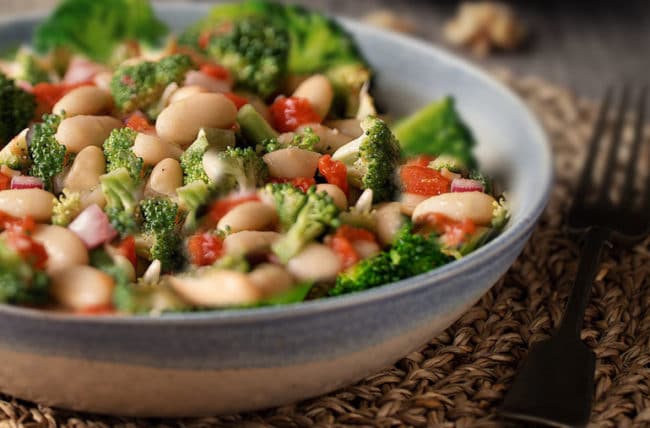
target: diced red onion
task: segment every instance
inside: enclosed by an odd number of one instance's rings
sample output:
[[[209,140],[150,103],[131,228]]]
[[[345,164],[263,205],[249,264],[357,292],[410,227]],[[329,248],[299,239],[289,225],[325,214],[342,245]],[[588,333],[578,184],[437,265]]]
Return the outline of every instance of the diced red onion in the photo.
[[[82,240],[88,249],[92,249],[112,240],[117,236],[118,232],[114,229],[106,215],[98,205],[94,204],[83,210],[71,224],[67,227],[72,231]]]
[[[455,178],[451,183],[451,192],[469,192],[476,191],[483,192],[484,190],[483,184],[478,180],[459,178]]]
[[[216,79],[209,76],[204,73],[197,71],[192,70],[192,71],[187,72],[184,84],[186,86],[191,86],[193,85],[200,86],[211,92],[220,93],[230,92],[230,85],[225,81]]]
[[[76,57],[71,60],[63,79],[63,82],[67,84],[73,84],[86,82],[91,80],[99,73],[105,71],[110,71],[110,69],[104,66],[80,57]]]
[[[34,188],[43,189],[44,185],[43,181],[39,178],[31,176],[17,175],[12,177],[10,188],[13,189],[29,189]]]

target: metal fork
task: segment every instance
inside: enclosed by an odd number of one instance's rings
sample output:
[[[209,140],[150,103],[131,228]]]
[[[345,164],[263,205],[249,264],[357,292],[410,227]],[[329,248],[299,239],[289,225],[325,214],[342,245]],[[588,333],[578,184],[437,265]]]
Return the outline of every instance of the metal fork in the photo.
[[[629,95],[628,88],[623,88],[614,122],[612,138],[608,150],[602,149],[607,119],[612,101],[612,91],[610,87],[601,107],[590,143],[590,148],[585,161],[568,216],[568,224],[570,228],[584,233],[584,240],[576,279],[559,328],[551,338],[533,345],[499,412],[503,418],[560,427],[575,427],[587,425],[589,419],[594,391],[595,354],[580,339],[584,314],[589,298],[589,292],[596,274],[602,249],[605,243],[613,238],[620,238],[624,242],[634,242],[648,234],[650,227],[650,171],[647,171],[640,190],[635,185],[641,156],[647,88],[643,89],[638,97],[634,135],[627,160],[623,160],[625,175],[618,200],[613,199],[610,191],[614,186],[615,171],[619,168],[617,163],[623,147],[623,131]],[[602,174],[596,174],[596,166],[599,153],[605,153],[605,167]]]

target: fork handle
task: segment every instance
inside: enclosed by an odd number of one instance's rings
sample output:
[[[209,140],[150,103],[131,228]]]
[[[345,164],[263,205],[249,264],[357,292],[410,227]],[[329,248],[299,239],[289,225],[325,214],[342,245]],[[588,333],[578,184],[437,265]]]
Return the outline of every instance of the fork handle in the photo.
[[[578,338],[583,325],[584,315],[589,298],[591,288],[596,275],[603,247],[610,235],[609,229],[594,227],[587,230],[583,246],[581,252],[578,270],[572,291],[568,301],[560,327],[559,334],[567,334]]]

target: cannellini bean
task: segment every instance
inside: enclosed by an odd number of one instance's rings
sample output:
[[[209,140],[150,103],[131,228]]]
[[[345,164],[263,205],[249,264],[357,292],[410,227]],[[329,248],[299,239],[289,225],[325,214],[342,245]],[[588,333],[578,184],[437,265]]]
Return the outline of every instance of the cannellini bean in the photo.
[[[308,100],[314,111],[322,118],[326,117],[330,109],[334,95],[332,86],[328,78],[321,74],[316,74],[306,79],[297,87],[293,93],[294,97],[304,98]]]
[[[51,294],[56,301],[65,308],[73,310],[79,310],[110,305],[115,284],[113,278],[107,274],[95,268],[84,265],[80,265],[56,272],[52,277],[52,285],[50,290]]]
[[[230,92],[231,88],[230,83],[226,81],[213,78],[200,71],[190,70],[192,71],[187,72],[185,80],[184,85],[189,86],[199,86],[206,89],[209,92],[221,93]]]
[[[214,307],[252,303],[260,299],[262,296],[261,290],[250,280],[246,274],[240,272],[224,270],[209,270],[195,277],[188,276],[170,277],[170,284],[179,295],[190,303],[199,306]]]
[[[75,158],[71,168],[64,180],[64,188],[77,191],[86,190],[90,190],[99,185],[99,177],[105,172],[106,164],[105,157],[101,148],[94,146],[88,146],[79,152]]]
[[[106,204],[106,200],[103,192],[101,186],[97,186],[91,190],[83,191],[80,192],[80,199],[82,208],[84,209],[92,205],[97,205],[103,209]]]
[[[361,259],[369,258],[379,253],[381,249],[377,243],[371,241],[361,240],[357,240],[352,243],[352,246],[357,253]]]
[[[78,153],[87,146],[94,146],[101,147],[110,134],[112,130],[123,126],[122,122],[117,119],[110,116],[98,116],[80,115],[64,119],[59,126],[55,136],[56,140],[61,144],[65,145],[68,151]]]
[[[403,193],[400,195],[400,199],[401,209],[402,213],[408,216],[411,216],[416,206],[428,198],[426,196],[410,193]]]
[[[300,281],[312,281],[325,282],[334,280],[339,272],[342,268],[341,260],[335,252],[325,245],[317,243],[309,243],[301,252],[295,256],[288,262],[287,267],[289,271],[294,277]]]
[[[191,85],[189,86],[185,86],[178,89],[171,95],[169,100],[169,104],[173,104],[179,101],[183,100],[192,96],[200,93],[204,93],[208,92],[207,89],[197,85]]]
[[[355,138],[340,132],[336,129],[332,129],[320,124],[308,124],[302,126],[297,129],[297,132],[303,132],[305,128],[311,128],[316,135],[321,139],[314,147],[318,152],[325,153],[333,153],[342,146],[353,140]]]
[[[29,189],[17,189],[0,191],[0,209],[5,213],[12,216],[21,218],[27,216],[31,216],[36,222],[46,222],[51,219],[54,200],[55,198],[53,194],[44,190],[35,188]]]
[[[333,128],[344,134],[354,138],[360,137],[363,133],[360,123],[360,119],[342,119],[338,120],[333,120],[325,122],[325,125],[331,128]]]
[[[193,142],[200,128],[221,128],[225,129],[230,127],[236,122],[237,110],[233,102],[223,95],[210,93],[199,93],[172,104],[163,110],[156,121],[156,129],[158,134],[162,139],[174,144],[184,146]]]
[[[404,225],[405,219],[401,211],[401,204],[398,202],[388,202],[377,207],[375,212],[376,226],[376,231],[379,242],[383,245],[390,245],[402,226]]]
[[[412,215],[413,222],[416,223],[426,221],[427,215],[435,213],[444,215],[455,221],[460,221],[468,219],[479,226],[484,226],[491,223],[495,200],[491,195],[476,191],[474,192],[467,192],[447,193],[431,197],[417,205]]]
[[[333,184],[329,184],[323,183],[316,185],[316,189],[318,193],[322,192],[326,192],[333,200],[335,204],[339,209],[343,211],[347,210],[348,204],[347,198],[341,188]]]
[[[229,228],[231,232],[238,232],[246,230],[266,230],[271,229],[277,224],[278,218],[275,209],[264,203],[256,201],[249,201],[236,206],[232,209],[224,216],[219,221],[217,225],[217,229],[224,230]]]
[[[223,242],[225,253],[231,255],[242,255],[258,253],[268,250],[273,243],[281,237],[280,233],[272,231],[239,231],[241,232],[232,233],[227,236]]]
[[[69,268],[72,266],[88,264],[89,260],[88,252],[83,242],[74,232],[64,227],[52,225],[39,225],[33,234],[33,239],[43,245],[48,255],[46,270],[50,273]]]
[[[169,143],[158,137],[150,134],[138,133],[135,139],[132,149],[135,154],[143,159],[144,165],[155,165],[166,158],[170,158],[178,160],[183,152],[181,148],[173,144]]]
[[[176,189],[183,185],[183,173],[180,164],[176,159],[166,158],[159,162],[152,170],[149,180],[148,187],[156,193],[173,197],[176,193]]]
[[[287,178],[308,177],[313,177],[316,171],[320,154],[312,151],[300,149],[294,147],[290,147],[265,154],[263,158],[269,169],[269,173],[271,177],[283,177]]]
[[[61,114],[65,113],[66,117],[71,117],[79,115],[95,115],[108,112],[111,108],[112,104],[112,96],[107,92],[94,86],[81,86],[71,91],[65,95],[53,106],[53,114]]]
[[[291,274],[283,267],[269,263],[263,263],[256,267],[248,276],[249,280],[259,289],[263,297],[269,297],[289,290],[294,283],[294,280]]]

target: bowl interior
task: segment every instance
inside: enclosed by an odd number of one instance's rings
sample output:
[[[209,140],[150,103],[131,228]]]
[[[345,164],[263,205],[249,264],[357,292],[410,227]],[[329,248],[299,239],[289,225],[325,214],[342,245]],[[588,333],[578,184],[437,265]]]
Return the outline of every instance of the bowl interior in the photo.
[[[269,315],[280,316],[300,308],[299,312],[332,308],[376,298],[385,298],[394,293],[404,292],[407,288],[424,286],[455,272],[475,266],[489,258],[489,253],[514,243],[528,233],[546,204],[552,180],[552,164],[550,150],[543,132],[522,102],[501,84],[466,62],[440,49],[414,39],[381,30],[342,18],[342,23],[356,38],[365,56],[377,72],[374,88],[379,104],[388,108],[392,117],[399,117],[445,95],[455,96],[457,106],[478,140],[476,151],[482,169],[496,178],[506,194],[511,208],[511,219],[505,231],[497,238],[464,259],[438,269],[427,277],[427,281],[408,280],[353,295],[289,306],[236,311],[226,311],[198,314],[171,315],[170,319],[223,318],[258,319]],[[33,27],[44,16],[41,12],[19,18],[11,17],[0,18],[0,50],[30,40]],[[206,4],[165,4],[157,6],[158,15],[174,30],[180,30],[204,14],[211,6]],[[110,322],[122,317],[90,317],[49,314],[45,316],[76,322],[101,319]],[[37,311],[0,305],[0,310],[19,311],[33,314]]]

